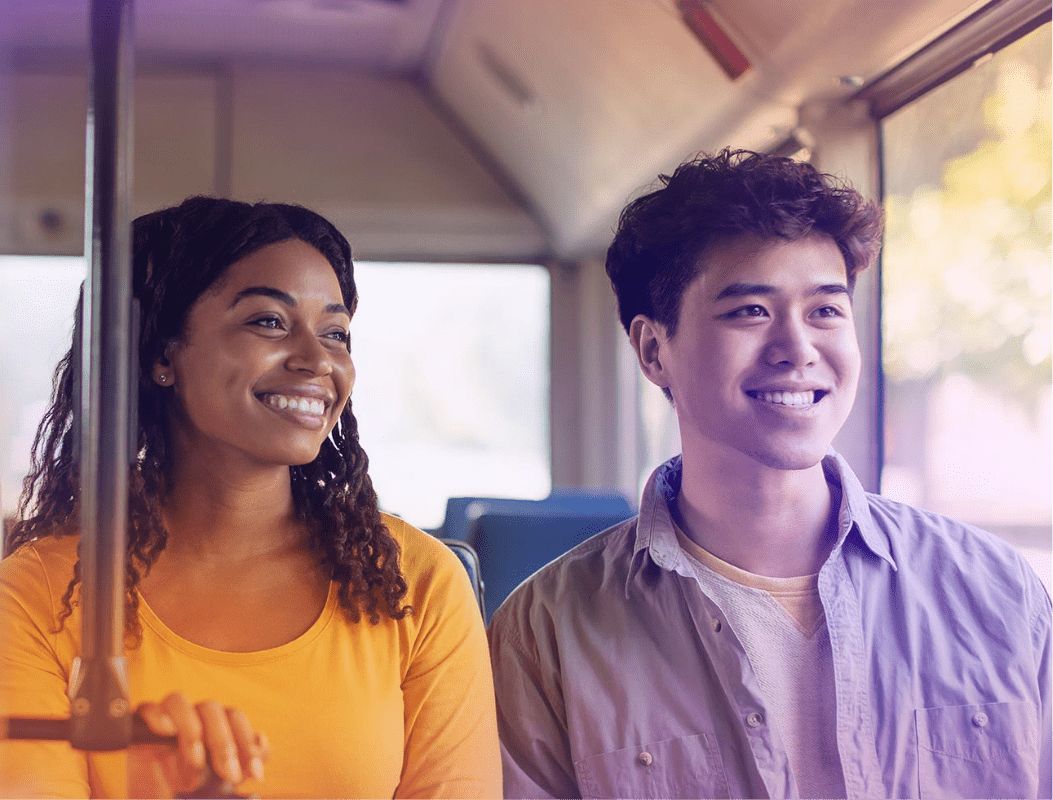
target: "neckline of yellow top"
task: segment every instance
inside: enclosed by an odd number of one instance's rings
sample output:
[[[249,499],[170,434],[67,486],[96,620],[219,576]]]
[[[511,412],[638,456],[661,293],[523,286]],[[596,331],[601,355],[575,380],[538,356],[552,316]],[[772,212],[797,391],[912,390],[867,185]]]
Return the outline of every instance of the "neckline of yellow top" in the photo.
[[[318,638],[332,620],[339,606],[339,585],[335,582],[330,582],[326,604],[316,620],[305,632],[287,643],[271,648],[254,651],[226,651],[209,648],[192,642],[176,634],[159,618],[140,593],[139,598],[139,616],[142,623],[169,645],[189,656],[207,662],[231,664],[260,664],[284,658],[310,644]]]

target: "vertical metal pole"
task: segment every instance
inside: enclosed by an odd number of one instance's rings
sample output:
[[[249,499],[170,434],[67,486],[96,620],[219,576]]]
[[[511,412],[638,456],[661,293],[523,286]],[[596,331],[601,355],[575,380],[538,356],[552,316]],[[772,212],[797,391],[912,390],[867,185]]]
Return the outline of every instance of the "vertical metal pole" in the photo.
[[[131,296],[130,231],[128,205],[130,181],[132,58],[132,0],[91,0],[91,52],[87,132],[86,217],[86,251],[90,253],[89,277],[85,285],[81,389],[81,568],[82,652],[71,677],[71,743],[79,750],[119,750],[128,746],[131,727],[126,669],[123,655],[125,532],[128,505],[129,411],[133,399],[131,362]]]

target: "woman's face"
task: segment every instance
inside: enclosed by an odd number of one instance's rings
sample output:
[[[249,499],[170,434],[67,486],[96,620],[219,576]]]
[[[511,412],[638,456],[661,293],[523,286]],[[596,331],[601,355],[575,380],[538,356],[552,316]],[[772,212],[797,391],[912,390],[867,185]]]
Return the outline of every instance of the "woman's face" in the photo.
[[[349,348],[350,313],[343,303],[338,278],[325,256],[301,240],[291,239],[264,247],[230,266],[226,273],[190,309],[183,339],[166,349],[167,365],[161,359],[154,365],[154,381],[176,392],[171,421],[177,455],[192,449],[212,459],[240,459],[256,465],[299,465],[312,461],[336,423],[348,399],[355,378]]]

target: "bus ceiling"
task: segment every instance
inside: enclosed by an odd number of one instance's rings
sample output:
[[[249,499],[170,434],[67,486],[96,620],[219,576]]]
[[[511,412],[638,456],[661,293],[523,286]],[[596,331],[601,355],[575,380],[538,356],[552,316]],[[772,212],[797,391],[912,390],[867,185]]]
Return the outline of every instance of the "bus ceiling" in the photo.
[[[812,146],[806,122],[844,103],[963,21],[985,9],[999,16],[1048,14],[1048,0],[896,0],[617,0],[138,0],[135,13],[137,62],[134,214],[198,193],[291,199],[316,207],[342,225],[364,257],[574,259],[601,254],[619,210],[630,197],[692,153],[734,146],[804,152]],[[32,3],[0,3],[0,142],[0,237],[0,252],[73,253],[82,245],[83,123],[88,0],[36,0]]]

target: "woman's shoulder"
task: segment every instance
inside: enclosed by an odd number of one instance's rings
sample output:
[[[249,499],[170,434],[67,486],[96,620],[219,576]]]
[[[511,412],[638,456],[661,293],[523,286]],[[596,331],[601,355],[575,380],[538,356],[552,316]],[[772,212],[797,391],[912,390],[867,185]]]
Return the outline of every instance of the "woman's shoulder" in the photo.
[[[459,563],[456,558],[440,540],[413,526],[401,518],[382,512],[381,517],[388,530],[399,545],[401,552],[400,565],[404,573],[459,567]]]
[[[51,584],[60,583],[58,590],[60,595],[64,592],[69,581],[73,576],[78,556],[79,535],[70,534],[43,537],[24,544],[0,560],[0,583],[16,585],[31,582],[35,583],[44,580]]]
[[[398,517],[382,513],[382,520],[400,548],[400,569],[407,582],[410,596],[424,593],[431,594],[437,591],[454,591],[460,594],[467,583],[467,575],[460,561],[442,541],[420,530]]]
[[[62,599],[74,574],[79,536],[74,535],[44,537],[22,545],[0,561],[0,615],[5,626],[15,618],[32,618],[41,629],[51,629],[63,605]]]

